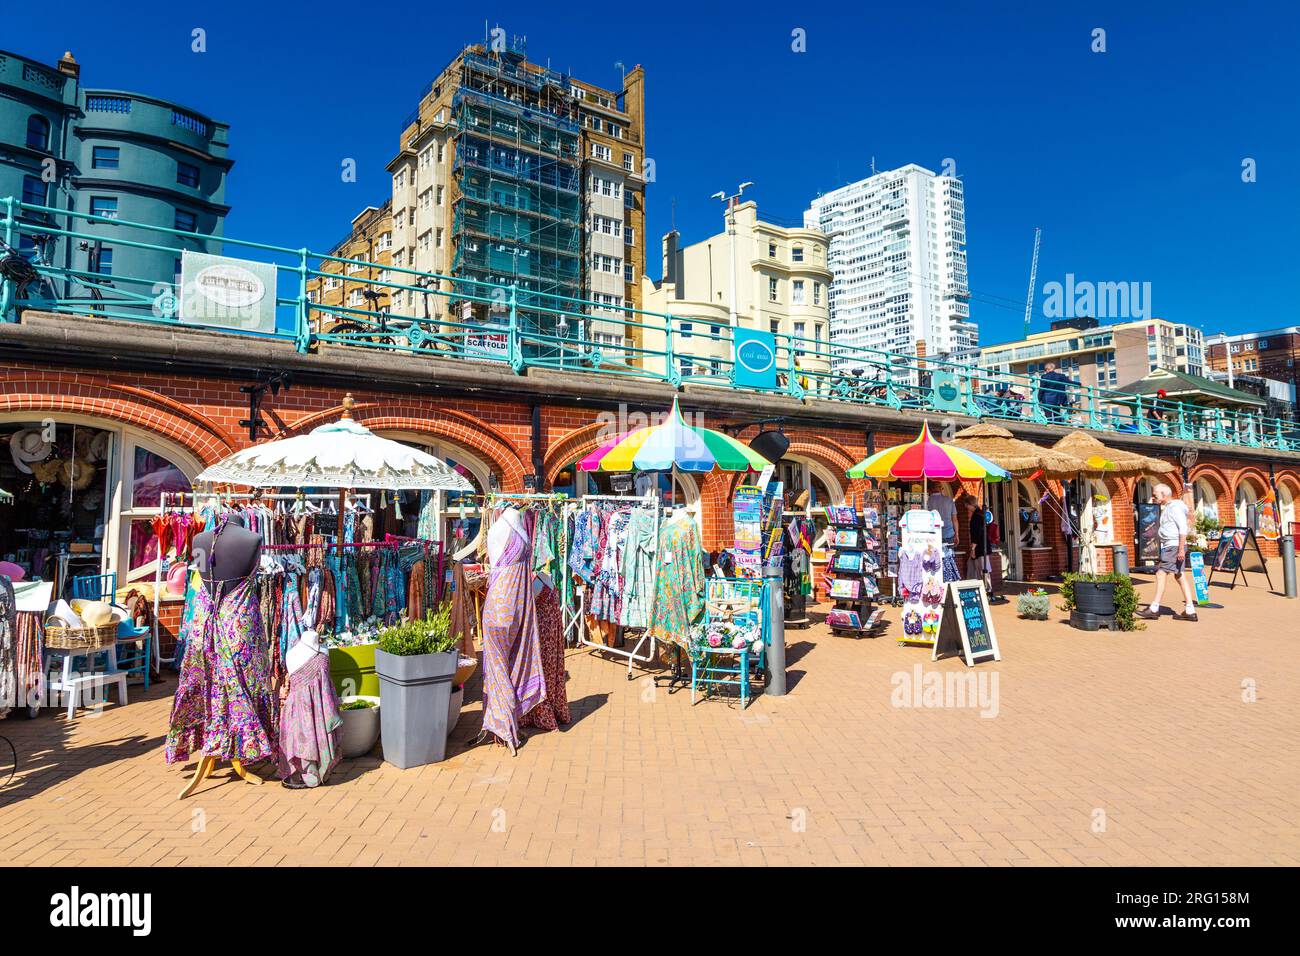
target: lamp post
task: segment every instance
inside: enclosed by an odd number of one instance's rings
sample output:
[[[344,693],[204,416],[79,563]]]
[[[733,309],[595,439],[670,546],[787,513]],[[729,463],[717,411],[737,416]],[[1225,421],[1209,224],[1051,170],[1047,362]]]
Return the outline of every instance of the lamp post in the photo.
[[[565,343],[569,326],[565,315],[561,314],[557,323],[556,327],[560,340],[558,344],[560,352],[560,367],[562,371],[565,367]]]
[[[723,190],[713,194],[711,198],[721,200],[727,204],[727,227],[730,243],[730,301],[729,318],[730,324],[733,329],[738,325],[737,296],[736,234],[734,213],[736,204],[746,189],[753,186],[753,182],[740,183],[736,194],[728,197]]]

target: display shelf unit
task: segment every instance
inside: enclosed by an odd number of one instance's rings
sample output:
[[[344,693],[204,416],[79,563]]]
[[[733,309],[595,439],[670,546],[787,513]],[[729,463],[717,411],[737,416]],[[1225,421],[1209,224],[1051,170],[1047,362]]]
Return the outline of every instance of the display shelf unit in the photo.
[[[877,636],[884,630],[883,608],[877,606],[880,593],[877,577],[880,572],[880,543],[877,533],[878,522],[870,519],[876,509],[867,509],[862,515],[850,506],[827,508],[829,558],[828,571],[831,581],[829,594],[836,604],[828,616],[828,624],[834,634],[856,638]]]

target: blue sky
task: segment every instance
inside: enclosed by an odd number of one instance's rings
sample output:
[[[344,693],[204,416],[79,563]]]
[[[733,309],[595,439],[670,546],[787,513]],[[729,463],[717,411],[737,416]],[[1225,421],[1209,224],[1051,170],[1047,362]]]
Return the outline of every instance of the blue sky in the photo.
[[[751,179],[761,213],[794,221],[812,196],[867,175],[873,155],[881,170],[912,161],[937,171],[950,158],[965,184],[972,311],[986,344],[1020,336],[1034,226],[1044,229],[1034,330],[1044,329],[1042,285],[1074,273],[1077,280],[1150,282],[1153,314],[1228,333],[1297,323],[1300,180],[1292,169],[1300,148],[1295,42],[1300,6],[1292,2],[1215,4],[933,3],[776,4],[755,0],[741,16],[700,3],[631,3],[602,8],[597,23],[581,5],[540,3],[363,4],[325,0],[297,9],[275,3],[131,4],[131,12],[69,0],[53,15],[41,4],[13,5],[4,15],[0,46],[52,62],[67,48],[81,60],[85,85],[147,92],[188,104],[232,125],[228,235],[323,250],[345,235],[357,210],[385,198],[401,120],[415,107],[417,94],[464,43],[482,38],[485,21],[527,38],[530,58],[611,87],[619,83],[618,61],[647,68],[647,148],[658,170],[649,195],[650,273],[659,277],[659,238],[673,220],[689,243],[719,230],[720,210],[709,194]],[[207,31],[207,53],[191,53],[191,29]],[[358,182],[341,182],[342,159],[357,160]],[[1106,30],[1106,53],[1091,52],[1093,29]],[[1244,158],[1257,162],[1257,182],[1242,183]],[[807,52],[792,52],[791,32],[806,30]]]

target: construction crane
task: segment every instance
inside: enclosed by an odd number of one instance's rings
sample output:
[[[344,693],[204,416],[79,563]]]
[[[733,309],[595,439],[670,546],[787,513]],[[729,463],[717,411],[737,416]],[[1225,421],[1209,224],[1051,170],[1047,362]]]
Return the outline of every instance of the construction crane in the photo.
[[[1032,258],[1025,314],[1025,336],[1029,335],[1030,331],[1035,293],[1036,280],[1041,238],[1041,228],[1036,227],[1035,232]]]

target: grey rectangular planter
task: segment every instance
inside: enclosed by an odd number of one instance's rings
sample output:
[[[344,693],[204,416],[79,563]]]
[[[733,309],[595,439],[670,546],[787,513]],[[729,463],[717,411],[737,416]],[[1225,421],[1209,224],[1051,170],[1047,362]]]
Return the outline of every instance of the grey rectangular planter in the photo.
[[[381,743],[385,760],[403,769],[441,761],[445,758],[448,729],[448,717],[453,678],[457,669],[458,652],[408,656],[391,655],[376,648],[375,669],[379,680],[381,703],[380,709]]]

